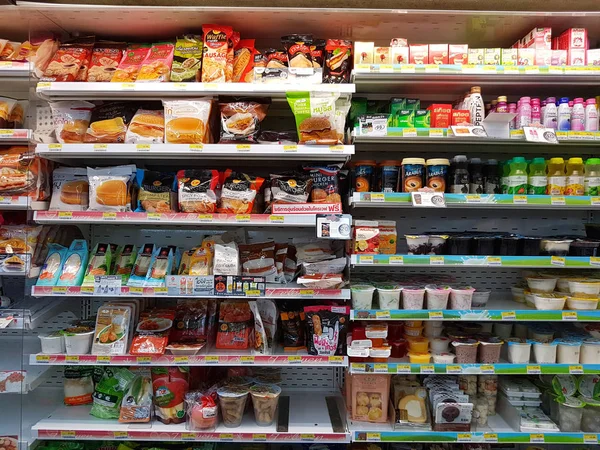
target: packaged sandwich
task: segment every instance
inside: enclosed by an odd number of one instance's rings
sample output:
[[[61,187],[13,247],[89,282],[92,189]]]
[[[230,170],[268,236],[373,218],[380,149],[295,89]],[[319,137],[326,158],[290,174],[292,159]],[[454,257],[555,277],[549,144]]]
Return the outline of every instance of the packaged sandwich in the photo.
[[[126,133],[125,139],[125,143],[151,143],[149,144],[163,143],[165,130],[164,119],[164,114],[162,110],[155,110],[143,109],[139,108],[133,117]]]
[[[275,49],[268,49],[265,53],[266,64],[266,68],[271,69],[283,69],[288,67],[288,57],[286,52]]]
[[[257,193],[260,189],[264,181],[262,177],[253,177],[247,174],[234,172],[228,169],[223,174],[223,179],[222,188],[217,211],[222,213],[243,214],[251,214]]]
[[[220,143],[243,142],[256,143],[258,135],[260,131],[260,124],[266,116],[268,108],[270,103],[270,99],[230,98],[224,97],[219,100],[219,104],[221,113],[221,134]]]
[[[138,169],[137,172],[136,181],[139,188],[137,199],[137,207],[134,211],[138,212],[165,213],[175,211],[176,197],[175,173],[167,173]]]
[[[137,247],[133,244],[125,244],[120,250],[115,258],[114,270],[110,273],[121,277],[121,282],[122,286],[126,286],[135,265],[137,254]]]
[[[171,66],[173,61],[174,47],[173,42],[162,42],[160,43],[154,43],[142,64],[136,80],[138,82],[168,82],[170,78]]]
[[[185,35],[178,38],[175,46],[171,74],[171,82],[201,82],[201,70],[203,50],[203,41],[202,36],[190,35]]]
[[[131,211],[129,188],[133,173],[135,173],[135,166],[129,165],[95,169],[88,168],[89,192],[90,190],[88,211],[115,211],[120,212]]]
[[[13,59],[13,54],[14,56],[18,55],[19,50],[22,43],[11,41],[5,41],[4,39],[5,44],[0,52],[0,60],[9,60]]]
[[[234,51],[233,74],[232,82],[252,82],[253,80],[254,54],[256,53],[255,46],[255,39],[241,39]]]
[[[275,262],[275,242],[266,242],[264,243],[248,244],[239,246],[240,255],[240,259],[242,267],[242,275],[249,276],[258,276],[265,277],[267,282],[277,282],[277,270]]]
[[[88,205],[89,187],[86,168],[79,168],[61,167],[54,170],[53,175],[53,190],[49,210],[72,211],[87,211]]]
[[[125,48],[125,43],[119,42],[113,42],[104,41],[96,43],[92,51],[89,68],[87,74],[87,82],[110,82],[116,71],[118,66],[122,59]]]
[[[178,195],[179,208],[181,212],[192,213],[215,213],[217,200],[216,191],[219,180],[219,174],[217,170],[188,169],[177,171]]]
[[[339,96],[339,93],[313,92],[288,92],[287,98],[296,120],[300,144],[309,144],[330,145],[341,144],[335,125],[336,112],[335,103]]]
[[[164,287],[166,284],[166,276],[171,274],[174,257],[173,250],[169,246],[165,247],[160,247],[155,250],[151,258],[149,270],[147,272],[146,277],[144,282],[144,286],[153,287]]]
[[[98,310],[91,353],[94,355],[121,355],[126,354],[128,347],[128,343],[132,318],[133,307],[121,304],[115,305],[103,305]]]
[[[281,174],[271,174],[270,189],[265,189],[265,201],[268,206],[267,210],[270,211],[272,204],[307,203],[310,194],[312,189],[313,181],[310,176],[304,173],[292,172]]]
[[[111,266],[112,256],[111,245],[103,243],[98,243],[94,248],[90,254],[87,267],[83,281],[82,286],[94,286],[95,276],[104,276],[109,275]]]
[[[155,244],[145,244],[137,255],[131,274],[127,283],[128,286],[140,287],[143,286],[146,279],[146,276],[150,268],[152,257],[156,249]]]
[[[343,164],[331,164],[327,166],[315,166],[307,165],[303,166],[304,170],[308,172],[312,180],[311,201],[313,203],[341,203],[341,199],[338,176],[340,170]]]
[[[15,106],[18,100],[6,97],[0,97],[0,129],[4,129],[9,128],[10,117],[14,106]]]
[[[32,149],[26,146],[13,146],[6,149],[0,149],[0,196],[27,196],[34,200],[43,201],[47,200],[51,196],[49,165],[49,161],[36,156]]]
[[[8,119],[7,128],[12,129],[19,129],[23,128],[24,124],[25,116],[25,109],[28,105],[28,101],[17,101],[10,112]],[[0,112],[0,116],[2,115]]]
[[[313,42],[313,35],[306,35],[295,34],[282,37],[282,42],[287,52],[288,62],[290,73],[295,74],[303,74],[312,73],[313,65],[310,45],[311,46]],[[310,68],[310,72],[306,70]]]
[[[48,246],[48,254],[41,268],[40,274],[36,283],[37,286],[55,286],[58,280],[68,249],[61,245],[54,243],[50,243]]]
[[[166,129],[165,140],[166,143],[184,144],[197,144],[209,142],[210,138],[208,127],[212,104],[212,100],[208,98],[202,98],[195,100],[175,100],[163,101],[165,116],[165,125]]]
[[[80,286],[82,283],[87,269],[88,255],[88,250],[87,241],[83,239],[75,239],[71,244],[68,250],[58,278],[57,286]]]
[[[84,137],[84,142],[97,143],[124,143],[128,126],[137,108],[134,104],[122,102],[108,102],[93,109],[89,126]]]
[[[62,43],[45,70],[42,79],[44,81],[70,82],[76,81],[81,70],[80,80],[85,80],[87,77],[87,71],[92,52],[93,44],[93,38],[79,38],[72,41]]]
[[[61,101],[59,102],[50,102],[50,106],[52,111],[52,117],[56,138],[59,143],[82,143],[91,119],[92,111],[94,104],[83,101]]]
[[[142,64],[146,58],[150,50],[150,44],[130,44],[124,54],[117,68],[112,77],[111,82],[132,82],[136,81],[139,72]]]
[[[325,83],[349,83],[350,79],[353,59],[352,56],[352,42],[346,40],[328,39],[326,45],[325,63],[323,81]]]
[[[226,70],[225,69],[226,82],[232,82],[233,77],[234,55],[234,50],[237,46],[240,40],[240,32],[233,31],[231,36],[228,40],[228,48]]]
[[[232,27],[209,24],[203,25],[204,43],[204,52],[202,66],[202,82],[222,83],[226,81],[227,58],[229,49],[229,41],[233,33]]]

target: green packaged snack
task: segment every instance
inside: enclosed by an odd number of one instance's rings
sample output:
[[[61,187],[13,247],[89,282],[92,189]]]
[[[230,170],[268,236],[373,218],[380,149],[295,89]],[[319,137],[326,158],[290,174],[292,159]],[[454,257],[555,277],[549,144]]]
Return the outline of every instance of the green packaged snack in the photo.
[[[122,286],[126,286],[129,279],[136,261],[137,253],[137,247],[133,244],[127,244],[119,248],[118,253],[115,258],[114,270],[112,274],[121,276],[121,282]]]
[[[413,128],[415,125],[415,110],[402,110],[398,111],[397,120],[397,127],[404,128]]]
[[[202,36],[190,35],[185,35],[178,38],[174,49],[174,53],[170,78],[172,82],[201,82],[201,67],[203,51],[203,40]]]
[[[111,245],[101,243],[96,245],[90,254],[88,261],[88,265],[82,286],[94,286],[95,276],[105,276],[110,274],[110,270],[112,258]]]
[[[336,129],[336,101],[339,97],[339,93],[317,92],[300,92],[289,92],[286,94],[288,102],[295,117],[299,140],[299,144],[324,145],[334,145],[343,143],[340,138]],[[343,128],[340,133],[343,138]]]
[[[412,110],[416,111],[416,110],[420,109],[420,100],[418,99],[413,99],[407,98],[406,101],[406,105],[404,109]]]
[[[100,382],[95,386],[95,390],[93,396],[93,405],[89,414],[102,419],[118,419],[120,414],[120,408],[124,396],[135,377],[135,375],[126,368],[113,367],[107,367]]]
[[[416,111],[415,110],[414,126],[417,128],[430,128],[430,111],[428,110],[424,110],[420,109]]]

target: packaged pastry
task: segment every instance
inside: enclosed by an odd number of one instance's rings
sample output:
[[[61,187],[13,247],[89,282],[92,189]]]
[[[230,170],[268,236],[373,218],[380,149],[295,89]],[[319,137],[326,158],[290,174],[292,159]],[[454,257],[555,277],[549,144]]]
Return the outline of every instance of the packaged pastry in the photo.
[[[341,197],[340,193],[338,175],[343,164],[333,164],[326,166],[316,166],[304,165],[304,170],[308,172],[312,180],[311,201],[313,203],[341,203]]]
[[[277,269],[275,265],[275,242],[265,242],[263,243],[248,244],[239,246],[240,255],[240,259],[242,266],[242,275],[251,276],[258,276],[265,277],[267,282],[277,282]]]
[[[67,42],[62,43],[45,70],[42,79],[44,81],[71,82],[76,81],[80,72],[83,74],[79,77],[82,82],[87,78],[87,71],[92,52],[93,44],[93,38],[82,38]]]
[[[208,300],[204,299],[178,299],[176,308],[175,319],[170,335],[169,340],[171,344],[188,344],[192,345],[205,343],[207,339]]]
[[[98,242],[90,254],[87,267],[83,281],[82,286],[94,286],[95,276],[105,276],[110,274],[110,270],[112,258],[111,245]]]
[[[59,143],[82,143],[91,119],[94,104],[83,101],[61,101],[59,102],[50,102],[50,106],[52,111],[52,117],[56,138]]]
[[[196,144],[209,142],[210,138],[209,128],[208,128],[212,102],[210,98],[202,98],[194,100],[175,100],[163,101],[165,116],[165,124],[166,128],[165,143],[186,144]]]
[[[12,98],[4,97],[0,97],[0,129],[13,128],[9,126],[10,118],[13,107],[17,104],[17,100]]]
[[[351,385],[352,394],[351,399],[351,405],[352,419],[359,421],[380,423],[387,421],[390,385],[391,376],[386,374],[366,374],[368,375],[352,376]],[[410,396],[416,399],[416,396]],[[399,404],[403,405],[404,401]]]
[[[36,156],[34,152],[26,146],[14,146],[7,149],[0,149],[0,196],[10,195],[11,196],[27,196],[35,200],[43,201],[48,199],[51,195],[49,167],[49,162]]]
[[[223,178],[221,194],[218,205],[218,212],[222,213],[243,214],[248,214],[252,212],[254,203],[257,193],[260,189],[264,181],[262,177],[255,177],[242,173],[234,172],[228,169],[223,174]]]
[[[241,39],[236,47],[234,51],[234,58],[232,82],[252,82],[253,80],[254,56],[256,52],[255,47],[255,39]]]
[[[153,287],[164,287],[166,284],[166,276],[171,274],[174,257],[173,250],[169,247],[158,247],[152,256],[150,263],[150,267],[146,275],[144,286]]]
[[[165,125],[164,122],[164,112],[161,110],[152,110],[139,108],[131,120],[131,122],[127,130],[125,138],[125,143],[144,143],[155,144],[164,142]]]
[[[257,384],[249,388],[252,399],[256,423],[260,426],[269,426],[275,421],[275,414],[277,409],[279,397],[281,393],[281,389],[279,386],[272,384]]]
[[[287,248],[287,252],[284,263],[284,267],[283,267],[285,282],[289,283],[293,281],[295,277],[297,270],[297,265],[296,246],[288,244]]]
[[[186,422],[185,394],[189,389],[189,367],[152,367],[151,371],[154,396],[155,411],[156,419],[165,424],[175,424]]]
[[[49,210],[74,211],[87,211],[88,205],[89,187],[86,168],[79,168],[61,167],[54,170],[53,175],[53,190]]]
[[[287,98],[295,117],[300,144],[310,144],[333,145],[342,143],[337,133],[335,125],[336,109],[335,104],[340,94],[335,93],[315,92],[288,92]]]
[[[344,346],[346,342],[346,336],[348,329],[348,324],[350,311],[350,307],[346,306],[311,306],[303,308],[306,316],[307,330],[307,343],[308,353],[314,355],[344,355]]]
[[[89,192],[90,190],[88,211],[119,211],[123,212],[131,210],[130,202],[129,187],[133,173],[135,173],[135,166],[130,165],[96,169],[88,168]]]
[[[310,45],[311,46],[313,42],[313,38],[312,35],[306,35],[294,34],[282,37],[282,42],[287,52],[288,61],[288,65],[291,74],[306,74],[308,69],[313,69],[313,65]]]
[[[215,213],[217,200],[216,191],[219,180],[219,174],[217,170],[199,169],[188,169],[177,172],[178,194],[178,200],[180,212],[193,213]]]
[[[124,143],[128,126],[134,116],[136,109],[135,105],[130,103],[118,102],[109,102],[93,108],[89,126],[84,137],[84,142],[95,143]]]
[[[41,268],[40,274],[36,283],[37,286],[55,286],[58,280],[68,249],[60,244],[50,243],[48,246],[48,254]]]
[[[127,48],[115,72],[110,81],[113,82],[132,82],[136,81],[139,72],[142,64],[145,60],[150,51],[150,44],[130,44]]]
[[[88,250],[87,241],[83,239],[75,239],[71,244],[66,254],[64,262],[62,266],[56,286],[79,286],[82,284],[85,273],[86,273],[88,257]]]
[[[248,396],[248,388],[241,386],[234,386],[233,385],[220,387],[217,392],[224,426],[230,428],[240,427],[243,418]]]
[[[153,409],[153,401],[152,382],[149,376],[138,374],[131,383],[127,392],[123,398],[120,406],[119,419],[119,423],[142,423],[149,422],[151,418]],[[146,371],[147,369],[142,369]]]
[[[305,350],[306,348],[305,334],[306,326],[306,320],[301,301],[282,301],[280,316],[281,320],[283,343],[284,351],[292,351]]]
[[[154,244],[145,244],[138,253],[127,284],[129,286],[139,287],[143,286],[146,279],[146,276],[150,268],[152,257],[155,252],[156,248]]]
[[[235,242],[223,243],[225,242],[216,242],[214,249],[213,274],[216,275],[240,275],[240,268],[238,247]]]
[[[18,54],[21,45],[22,44],[18,42],[2,40],[5,44],[0,52],[0,60],[11,60],[14,55]]]
[[[271,69],[284,69],[288,67],[288,57],[286,52],[275,49],[270,49],[265,52],[266,64],[266,68]]]
[[[138,82],[168,82],[170,79],[171,66],[173,61],[174,49],[173,43],[169,42],[153,43],[149,52],[143,62],[136,80]]]
[[[113,42],[104,41],[96,43],[92,51],[89,68],[87,72],[87,77],[86,81],[91,82],[110,82],[118,66],[122,59],[125,48],[125,43],[119,42]]]
[[[219,306],[219,320],[217,336],[215,344],[215,348],[220,349],[232,349],[241,350],[249,348],[251,332],[253,332],[252,321],[252,314],[248,302],[244,301],[223,301]]]
[[[233,78],[233,69],[235,54],[234,52],[240,40],[240,32],[233,31],[231,36],[228,40],[228,50],[226,64],[226,68],[225,72],[226,82],[232,82]]]
[[[28,101],[17,101],[14,105],[12,109],[8,118],[7,128],[12,129],[19,129],[23,128],[24,124],[25,116],[25,109],[28,105]],[[2,114],[0,112],[0,117]],[[0,121],[2,121],[1,117]]]
[[[268,108],[270,103],[270,99],[253,98],[234,98],[222,97],[219,102],[221,117],[221,128],[220,143],[232,143],[241,142],[256,143],[258,135],[260,131],[260,124],[266,116]]]
[[[136,212],[166,213],[171,212],[176,210],[176,182],[174,173],[165,173],[141,169],[137,169],[136,181],[138,186],[137,205]]]
[[[133,355],[161,355],[165,353],[173,323],[175,319],[175,310],[169,309],[153,309],[141,314],[131,346],[129,353]]]
[[[280,174],[271,174],[270,189],[265,189],[265,202],[268,205],[267,212],[270,211],[273,204],[307,203],[313,184],[313,180],[308,174],[296,172]]]
[[[202,36],[188,34],[177,38],[174,50],[174,54],[171,72],[171,82],[201,82],[201,70],[203,51],[203,41]]]
[[[117,275],[121,276],[121,282],[122,286],[127,285],[132,272],[135,265],[137,254],[137,247],[133,244],[127,244],[123,246],[114,259],[115,259],[114,270],[111,274]]]
[[[310,46],[312,62],[314,68],[322,68],[323,66],[325,53],[326,41],[322,39],[314,39],[312,44]]]
[[[213,270],[214,250],[210,245],[206,245],[203,241],[203,245],[197,248],[193,253],[190,258],[189,275],[194,276],[202,276],[213,275]]]
[[[226,77],[228,50],[229,52],[229,41],[233,34],[232,27],[209,24],[203,25],[204,43],[204,50],[202,66],[202,82],[223,83],[227,81]]]
[[[96,355],[121,355],[126,354],[129,347],[128,342],[129,330],[132,320],[132,307],[124,305],[103,305],[98,309],[91,354]]]

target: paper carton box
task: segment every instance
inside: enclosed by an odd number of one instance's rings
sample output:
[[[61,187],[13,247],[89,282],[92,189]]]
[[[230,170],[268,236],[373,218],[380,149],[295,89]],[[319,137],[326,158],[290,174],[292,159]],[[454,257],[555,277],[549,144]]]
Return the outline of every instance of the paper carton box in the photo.
[[[484,64],[487,65],[500,65],[501,61],[501,49],[499,48],[486,48],[484,51]]]
[[[600,49],[591,49],[587,50],[587,65],[592,66],[600,66]]]
[[[521,41],[523,47],[525,48],[546,49],[550,50],[552,41],[552,32],[551,28],[535,28],[527,34]]]
[[[391,64],[409,64],[409,47],[391,47]]]
[[[470,111],[466,110],[452,110],[451,120],[451,124],[452,126],[461,125],[469,125],[470,123]]]
[[[374,46],[374,42],[355,42],[354,55],[354,64],[373,64]]]
[[[533,66],[535,62],[535,58],[536,50],[533,48],[518,48],[518,65],[523,66]]]
[[[568,51],[566,50],[552,50],[552,54],[551,65],[554,66],[562,66],[567,64]]]
[[[391,64],[391,48],[389,47],[375,47],[374,54],[374,64]]]
[[[516,66],[518,62],[518,49],[514,48],[509,48],[507,49],[502,49],[501,54],[501,64],[504,66]]]
[[[411,64],[429,64],[429,46],[426,44],[413,44],[409,46],[410,50],[409,56],[409,60]]]
[[[436,65],[444,64],[449,64],[448,51],[448,44],[429,44],[429,60],[431,64],[438,64]]]
[[[560,49],[588,49],[589,46],[588,41],[587,29],[583,28],[570,28],[561,34],[559,38],[559,43]]]
[[[535,58],[535,65],[540,66],[547,66],[551,65],[552,59],[552,50],[544,49],[536,49]]]
[[[467,64],[468,60],[468,44],[450,44],[448,54],[449,52],[448,63],[451,64]]]
[[[484,49],[482,48],[469,48],[468,51],[468,64],[471,64],[480,65],[484,64]]]
[[[427,109],[431,111],[430,124],[431,128],[449,128],[451,123],[452,115],[452,104],[431,104]]]
[[[587,50],[583,49],[567,49],[567,65],[572,66],[586,66],[586,54]]]

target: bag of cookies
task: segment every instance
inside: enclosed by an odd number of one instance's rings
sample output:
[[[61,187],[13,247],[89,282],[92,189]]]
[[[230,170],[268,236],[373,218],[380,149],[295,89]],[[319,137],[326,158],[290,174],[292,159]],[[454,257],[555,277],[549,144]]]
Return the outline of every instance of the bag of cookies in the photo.
[[[130,44],[124,54],[117,68],[112,77],[111,82],[132,82],[136,81],[139,72],[142,65],[150,51],[150,44]]]
[[[124,49],[126,44],[122,42],[113,42],[103,41],[96,43],[92,51],[89,68],[87,72],[87,77],[86,81],[91,82],[110,82],[123,56]]]
[[[229,49],[229,41],[233,35],[233,31],[231,27],[218,25],[209,24],[203,26],[204,42],[204,52],[202,66],[202,82],[223,83],[227,81],[227,61]]]
[[[142,64],[136,82],[168,82],[170,79],[171,66],[173,61],[174,49],[173,43],[169,42],[162,42],[160,43],[154,43]]]
[[[313,92],[287,92],[287,98],[288,102],[294,114],[296,122],[300,144],[334,145],[343,143],[336,130],[336,101],[339,97],[339,93]]]
[[[87,210],[88,206],[89,187],[86,168],[79,168],[61,167],[53,170],[53,190],[49,210],[70,211],[83,211]]]

